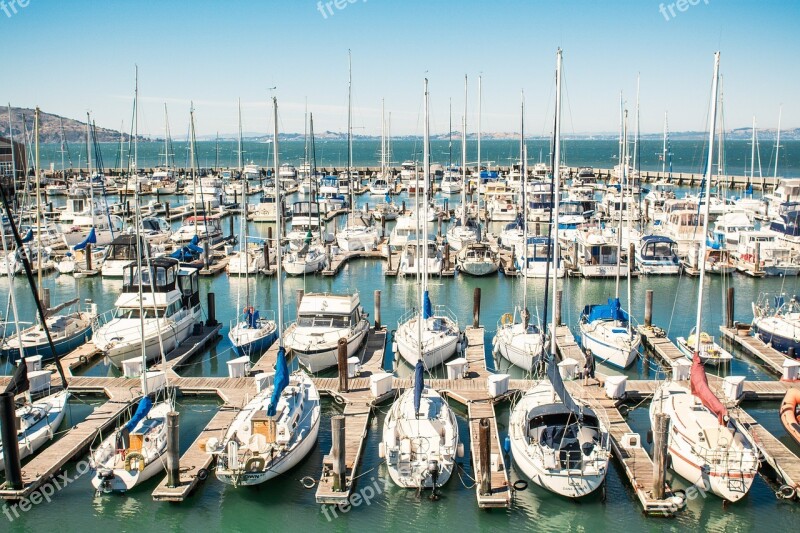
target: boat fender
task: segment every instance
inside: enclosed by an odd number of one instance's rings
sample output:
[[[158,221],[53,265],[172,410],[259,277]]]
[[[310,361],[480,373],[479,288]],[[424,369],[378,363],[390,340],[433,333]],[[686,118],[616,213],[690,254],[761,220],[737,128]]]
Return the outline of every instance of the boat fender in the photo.
[[[135,460],[138,466],[141,462],[140,466],[143,467],[145,459],[141,453],[137,452],[128,453],[125,459],[125,470],[129,472],[133,469],[132,464]],[[140,470],[143,470],[143,468],[137,468]]]
[[[523,491],[527,489],[528,488],[528,484],[527,480],[519,479],[513,483],[513,486],[516,491]]]
[[[501,324],[504,326],[512,323],[513,319],[513,316],[509,313],[505,313],[501,318]]]
[[[378,451],[379,458],[383,459],[386,455],[385,450],[385,443],[380,441]]]
[[[504,440],[503,445],[503,449],[506,455],[510,454],[511,450],[511,441],[509,436],[507,435]]]
[[[264,457],[252,457],[248,459],[245,465],[245,472],[260,472],[264,470],[266,463]]]
[[[205,481],[207,479],[208,475],[208,470],[204,468],[197,471],[196,477],[201,481]]]
[[[646,440],[648,444],[652,444],[653,442],[653,433],[652,429],[647,431]]]
[[[464,448],[464,444],[460,442],[459,441],[457,448],[457,457],[461,458],[464,457],[465,453]]]
[[[794,488],[788,485],[782,485],[776,493],[776,497],[779,499],[792,500],[796,496],[796,492]]]
[[[398,353],[398,346],[396,342],[393,342],[391,348],[392,348],[392,352],[396,354]]]

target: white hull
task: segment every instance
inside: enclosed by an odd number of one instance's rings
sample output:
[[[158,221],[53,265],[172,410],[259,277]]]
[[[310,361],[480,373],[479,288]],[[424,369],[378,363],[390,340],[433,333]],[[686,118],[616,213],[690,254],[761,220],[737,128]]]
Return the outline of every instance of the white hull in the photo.
[[[581,345],[584,350],[589,350],[600,361],[618,368],[627,368],[636,360],[641,339],[638,333],[634,331],[632,341],[629,336],[625,327],[619,328],[613,326],[613,322],[605,321],[597,321],[592,323],[581,323],[580,327],[581,333]],[[615,329],[622,329],[622,332],[616,332]]]
[[[20,461],[37,452],[44,444],[52,440],[55,432],[61,424],[66,412],[65,406],[70,396],[69,391],[63,391],[33,402],[32,407],[36,409],[43,408],[47,410],[46,416],[38,423],[23,433],[19,435],[18,446]],[[4,471],[5,467],[3,453],[3,443],[0,441],[0,472]],[[25,408],[17,410],[18,416],[22,414]]]

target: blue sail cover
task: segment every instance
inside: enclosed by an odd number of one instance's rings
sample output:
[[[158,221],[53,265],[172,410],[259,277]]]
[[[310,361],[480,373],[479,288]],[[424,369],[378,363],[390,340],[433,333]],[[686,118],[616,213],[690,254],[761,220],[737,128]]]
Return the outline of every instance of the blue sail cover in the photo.
[[[33,239],[33,233],[32,229],[29,228],[27,233],[26,234],[21,240],[22,244],[27,243],[32,241]]]
[[[423,297],[423,319],[427,319],[432,317],[432,306],[429,295],[429,292],[426,290]]]
[[[607,304],[603,305],[590,305],[585,307],[583,314],[587,316],[588,322],[593,322],[597,320],[613,320],[627,323],[628,319],[627,313],[621,309],[619,298],[609,298]]]
[[[418,360],[415,367],[414,390],[414,404],[415,414],[419,414],[422,393],[424,386],[424,364],[422,360]]]
[[[389,204],[393,203],[392,202],[391,197],[388,192],[387,194],[386,192],[385,198],[384,198],[386,203]]]
[[[152,400],[146,396],[141,399],[139,403],[136,411],[128,423],[123,428],[129,432],[132,431],[140,421],[144,419],[147,415],[152,407]]]
[[[86,238],[78,244],[73,247],[73,250],[77,251],[85,249],[88,244],[96,244],[97,242],[96,231],[94,226],[90,231]]]
[[[285,348],[280,345],[278,352],[272,394],[267,412],[267,416],[275,416],[278,402],[281,394],[289,382],[289,373],[286,359]]]

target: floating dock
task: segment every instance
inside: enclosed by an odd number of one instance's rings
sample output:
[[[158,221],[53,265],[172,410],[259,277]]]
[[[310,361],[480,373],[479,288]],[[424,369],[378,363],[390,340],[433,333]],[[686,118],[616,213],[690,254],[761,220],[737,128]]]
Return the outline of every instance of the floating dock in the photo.
[[[645,349],[656,355],[666,366],[672,369],[676,367],[679,360],[689,361],[686,357],[670,339],[666,335],[660,328],[642,326],[638,328]]]
[[[722,326],[719,328],[723,338],[733,343],[736,347],[741,349],[749,355],[762,362],[765,367],[772,372],[778,375],[782,375],[784,362],[788,360],[787,356],[777,350],[766,344],[758,338],[750,334],[750,327],[740,328],[729,328]]]

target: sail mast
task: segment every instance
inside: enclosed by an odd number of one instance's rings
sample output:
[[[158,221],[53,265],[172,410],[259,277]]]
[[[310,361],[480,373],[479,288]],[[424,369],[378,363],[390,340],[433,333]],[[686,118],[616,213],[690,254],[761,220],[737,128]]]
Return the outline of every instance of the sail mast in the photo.
[[[553,280],[552,303],[552,325],[550,342],[551,346],[551,355],[555,358],[556,350],[556,328],[559,326],[556,322],[557,315],[556,311],[557,299],[557,271],[559,251],[558,242],[558,232],[557,215],[559,206],[560,184],[560,151],[561,107],[561,82],[562,52],[560,47],[557,52],[556,89],[555,122],[555,132],[553,173],[554,187],[554,211],[557,217],[552,221],[553,235],[552,243],[553,257],[552,272]]]
[[[523,276],[523,312],[527,313],[527,271],[530,259],[528,255],[527,213],[526,190],[526,152],[524,142],[524,117],[525,111],[524,90],[521,93],[521,111],[520,134],[520,152],[522,181],[521,188],[523,208],[523,251],[522,255],[524,262],[522,274]],[[523,325],[527,328],[527,323]]]
[[[276,192],[276,215],[277,239],[275,247],[276,251],[277,282],[278,286],[278,335],[279,347],[284,347],[283,332],[283,306],[282,283],[282,264],[281,243],[283,210],[282,208],[281,189],[276,182],[275,190]],[[273,153],[273,162],[276,175],[279,167],[278,110],[277,97],[273,96],[273,110],[274,130]]]
[[[781,129],[782,107],[781,105],[779,108],[779,115],[777,132],[776,141],[776,151],[774,172],[773,176],[774,180],[773,183],[773,187],[777,187],[777,173],[779,158],[780,141]]]
[[[462,121],[462,199],[461,226],[466,228],[466,211],[467,209],[466,198],[467,180],[466,175],[467,161],[466,157],[467,117],[467,93],[468,87],[467,80],[467,76],[465,73],[465,81],[464,92],[465,96],[464,107],[464,113]]]
[[[705,173],[706,177],[705,192],[705,203],[702,238],[701,242],[697,313],[695,333],[695,345],[694,349],[696,354],[700,352],[701,325],[703,298],[703,286],[705,274],[705,260],[707,245],[707,235],[709,223],[711,179],[716,123],[720,53],[716,52],[714,58],[714,73],[712,85],[712,96],[710,116],[709,135],[709,151]]]
[[[36,203],[37,207],[36,211],[37,243],[38,248],[37,259],[37,290],[41,299],[43,294],[42,287],[42,264],[41,260],[42,254],[41,233],[41,217],[42,207],[41,203],[40,166],[39,134],[40,110],[38,105],[35,110],[35,167],[36,189]],[[13,146],[12,148],[12,156],[13,154]]]
[[[352,72],[351,51],[348,49],[348,99],[347,122],[347,141],[348,145],[347,162],[347,168],[349,195],[348,201],[350,208],[350,212],[349,217],[352,222],[354,215],[354,191],[353,180],[352,157],[352,110],[351,106],[352,100]]]

